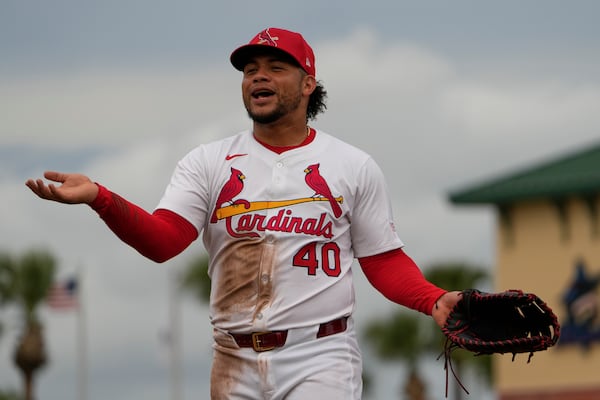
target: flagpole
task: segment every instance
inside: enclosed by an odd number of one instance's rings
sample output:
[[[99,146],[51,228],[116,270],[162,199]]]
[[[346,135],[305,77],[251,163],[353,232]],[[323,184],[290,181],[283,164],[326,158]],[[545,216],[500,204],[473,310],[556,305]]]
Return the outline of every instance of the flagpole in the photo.
[[[169,325],[169,336],[170,366],[171,388],[171,400],[182,400],[182,372],[181,363],[182,359],[181,340],[181,320],[178,288],[179,290],[178,279],[178,274],[176,268],[169,268],[169,274],[172,279],[168,279]]]
[[[82,266],[79,266],[77,270],[77,283],[78,287],[77,294],[78,298],[77,317],[77,334],[78,378],[77,380],[78,400],[87,400],[87,383],[88,378],[87,363],[87,341],[86,306],[84,277],[83,275],[84,271]]]

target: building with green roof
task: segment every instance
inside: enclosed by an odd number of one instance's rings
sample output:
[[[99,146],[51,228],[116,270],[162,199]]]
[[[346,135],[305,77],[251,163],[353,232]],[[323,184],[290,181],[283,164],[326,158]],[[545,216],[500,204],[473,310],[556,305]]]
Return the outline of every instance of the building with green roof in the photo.
[[[577,151],[570,152],[538,164],[454,191],[449,194],[449,201],[458,206],[491,205],[496,211],[496,243],[495,286],[497,290],[518,289],[535,293],[547,302],[560,318],[561,333],[558,345],[546,351],[537,353],[528,365],[526,355],[511,361],[512,356],[494,356],[496,389],[500,400],[571,400],[600,399],[600,302],[598,293],[600,278],[600,141]]]
[[[529,168],[458,191],[450,193],[450,201],[456,204],[491,204],[502,206],[516,202],[537,199],[551,199],[560,200],[574,196],[595,196],[600,190],[600,142],[593,146],[572,154],[568,154],[540,165]]]

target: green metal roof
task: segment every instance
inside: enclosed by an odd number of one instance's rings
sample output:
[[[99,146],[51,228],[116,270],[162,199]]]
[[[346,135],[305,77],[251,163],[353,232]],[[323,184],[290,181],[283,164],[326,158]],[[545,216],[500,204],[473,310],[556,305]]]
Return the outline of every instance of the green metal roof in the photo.
[[[588,195],[600,192],[600,142],[587,147],[581,151],[496,179],[491,180],[449,194],[450,202],[457,204],[493,204],[500,205],[522,200],[542,198],[558,199],[573,195]]]

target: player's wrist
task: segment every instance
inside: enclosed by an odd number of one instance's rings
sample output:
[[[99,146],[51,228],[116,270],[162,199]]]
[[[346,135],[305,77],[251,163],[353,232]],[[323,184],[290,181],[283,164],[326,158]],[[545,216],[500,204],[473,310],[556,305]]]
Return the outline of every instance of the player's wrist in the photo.
[[[84,202],[87,204],[94,210],[98,212],[107,207],[110,203],[111,196],[111,192],[106,188],[98,183],[94,182],[92,183],[95,188],[90,188],[88,195],[89,201]]]
[[[97,199],[99,192],[99,188],[98,184],[94,182],[90,182],[90,183],[87,190],[83,200],[84,203],[90,205]]]

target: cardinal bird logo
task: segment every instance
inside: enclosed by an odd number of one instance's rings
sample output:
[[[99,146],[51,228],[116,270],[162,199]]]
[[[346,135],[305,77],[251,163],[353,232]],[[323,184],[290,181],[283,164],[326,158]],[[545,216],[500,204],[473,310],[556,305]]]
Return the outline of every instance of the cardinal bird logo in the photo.
[[[224,184],[218,197],[216,202],[215,209],[212,215],[210,222],[215,224],[218,220],[217,215],[217,211],[223,203],[227,203],[234,204],[233,199],[235,197],[242,191],[244,185],[243,181],[245,178],[244,174],[239,170],[232,167],[231,170],[231,174],[229,180]]]
[[[304,171],[306,174],[305,181],[310,188],[316,192],[312,197],[318,197],[316,196],[327,198],[330,204],[335,217],[338,218],[342,215],[342,210],[335,198],[332,194],[330,189],[325,179],[320,175],[319,168],[320,164],[316,163],[308,166]]]

